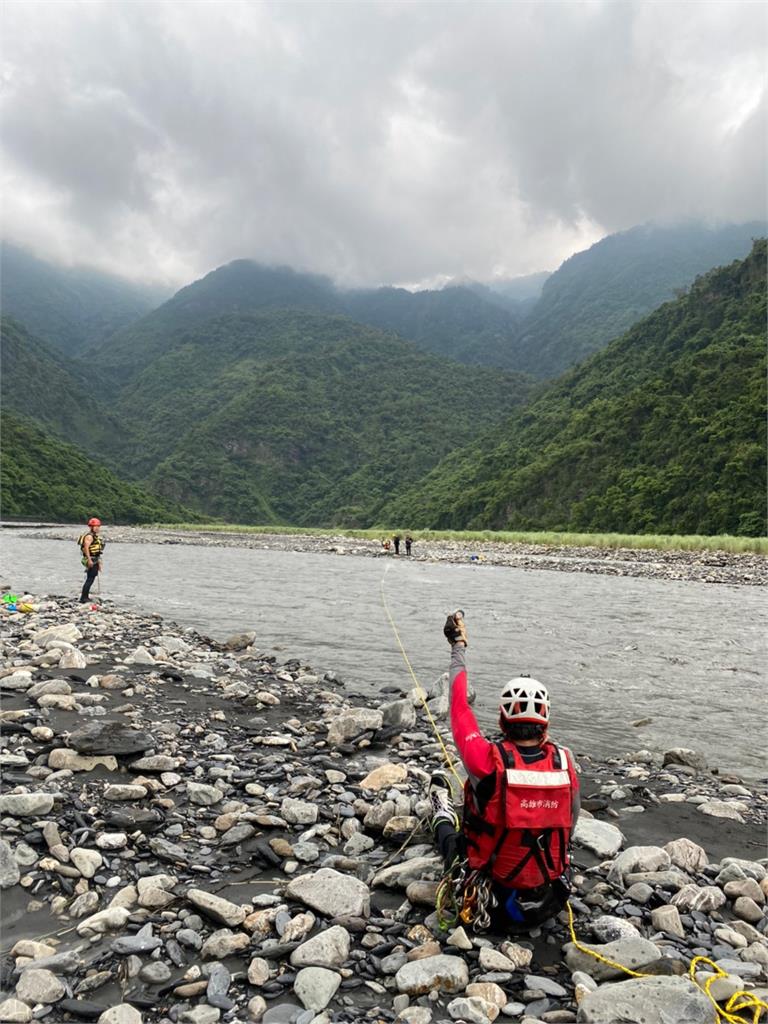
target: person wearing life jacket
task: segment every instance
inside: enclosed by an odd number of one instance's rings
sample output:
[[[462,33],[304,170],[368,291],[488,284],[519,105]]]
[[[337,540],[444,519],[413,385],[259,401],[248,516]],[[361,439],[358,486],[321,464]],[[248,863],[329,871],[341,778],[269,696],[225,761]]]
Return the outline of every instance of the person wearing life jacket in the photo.
[[[85,567],[86,577],[80,597],[80,603],[88,603],[90,590],[102,567],[101,559],[106,543],[100,535],[101,521],[93,516],[88,522],[89,532],[83,535],[79,539],[82,555],[82,562]]]
[[[521,675],[509,681],[500,694],[499,715],[500,738],[494,741],[483,736],[468,702],[466,659],[467,633],[462,612],[457,612],[447,618],[444,633],[451,646],[450,681],[450,712],[453,737],[467,773],[461,826],[452,803],[450,781],[444,771],[433,774],[429,791],[433,814],[432,827],[439,850],[449,871],[466,860],[465,874],[486,887],[492,927],[503,930],[523,930],[532,928],[553,916],[564,906],[569,894],[570,839],[580,808],[578,779],[571,752],[549,740],[550,702],[546,688],[534,679]]]

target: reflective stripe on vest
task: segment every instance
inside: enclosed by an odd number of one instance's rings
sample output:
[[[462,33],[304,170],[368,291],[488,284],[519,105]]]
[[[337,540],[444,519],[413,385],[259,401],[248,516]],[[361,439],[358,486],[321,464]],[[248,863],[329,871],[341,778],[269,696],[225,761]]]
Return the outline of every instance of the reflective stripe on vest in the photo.
[[[544,771],[513,769],[506,769],[506,780],[509,785],[542,787],[543,786],[560,787],[570,785],[570,776],[568,770],[552,771]]]

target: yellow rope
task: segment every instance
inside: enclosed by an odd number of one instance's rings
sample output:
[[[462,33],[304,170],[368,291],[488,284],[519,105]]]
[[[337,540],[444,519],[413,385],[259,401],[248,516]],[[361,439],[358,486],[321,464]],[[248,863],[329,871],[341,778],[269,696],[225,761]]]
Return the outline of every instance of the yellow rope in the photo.
[[[384,585],[386,570],[382,576],[380,588],[383,607],[404,660],[416,687],[417,691],[435,734],[442,749],[443,755],[450,770],[456,778],[460,788],[464,787],[463,782],[457,771],[453,761],[439,731],[427,702],[426,694],[421,685],[415,673],[401,640],[397,627],[389,609],[385,594]]]
[[[768,1012],[768,1004],[753,993],[742,991],[735,992],[729,999],[725,1009],[721,1008],[709,990],[716,979],[730,976],[707,957],[697,956],[689,964],[689,975],[694,984],[710,998],[716,1013],[715,1022],[722,1020],[730,1024],[745,1024],[744,1018],[735,1014],[749,1010],[752,1014],[751,1024],[759,1024],[764,1012]],[[412,667],[386,600],[384,585],[385,571],[380,584],[382,604],[400,650],[449,767],[459,784],[463,784],[445,745],[427,703],[426,695]],[[575,931],[573,910],[569,900],[566,904],[570,937],[574,947],[583,953],[629,976],[636,978],[645,978],[654,976],[646,973],[635,971],[605,956],[579,942]],[[696,966],[699,962],[707,964],[714,973],[702,986],[695,978]],[[443,908],[445,876],[437,891],[438,914]]]
[[[694,984],[704,992],[712,1003],[719,1017],[728,1024],[744,1024],[744,1017],[735,1015],[744,1011],[750,1011],[752,1024],[758,1024],[764,1012],[768,1012],[768,1003],[758,997],[755,993],[743,991],[733,993],[726,1004],[725,1009],[721,1008],[710,991],[711,986],[720,978],[730,976],[710,959],[704,956],[695,956],[691,962],[689,968],[689,975]],[[712,976],[701,985],[695,976],[698,964],[705,964],[707,970],[712,972]]]
[[[763,1013],[768,1011],[768,1004],[753,993],[742,991],[735,992],[729,999],[723,1010],[709,990],[715,981],[730,975],[705,956],[697,956],[690,962],[688,974],[693,983],[706,994],[716,1011],[715,1022],[723,1021],[729,1024],[745,1024],[745,1018],[735,1015],[744,1010],[752,1013],[751,1024],[759,1024]],[[615,961],[580,943],[575,932],[573,910],[570,901],[566,903],[570,936],[575,948],[601,962],[632,977],[644,978],[653,976],[646,973],[634,971]],[[714,974],[701,985],[695,977],[698,964],[705,964]]]

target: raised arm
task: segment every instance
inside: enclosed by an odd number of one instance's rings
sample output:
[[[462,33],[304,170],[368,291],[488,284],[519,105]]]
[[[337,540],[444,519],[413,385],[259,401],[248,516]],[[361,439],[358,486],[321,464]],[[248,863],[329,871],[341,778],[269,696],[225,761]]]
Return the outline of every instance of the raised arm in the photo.
[[[480,730],[474,714],[469,705],[467,698],[466,642],[466,631],[463,617],[458,612],[448,617],[444,632],[451,646],[450,678],[450,710],[452,733],[464,766],[471,780],[475,783],[496,769],[493,754],[493,744],[484,737]]]

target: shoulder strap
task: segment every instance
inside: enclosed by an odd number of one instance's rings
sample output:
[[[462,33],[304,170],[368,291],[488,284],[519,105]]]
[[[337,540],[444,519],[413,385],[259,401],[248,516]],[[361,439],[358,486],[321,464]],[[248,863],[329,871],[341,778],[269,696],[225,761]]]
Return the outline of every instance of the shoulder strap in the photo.
[[[500,754],[504,768],[507,769],[514,768],[515,764],[515,756],[513,751],[505,747],[503,741],[498,741],[494,744],[500,753]]]

